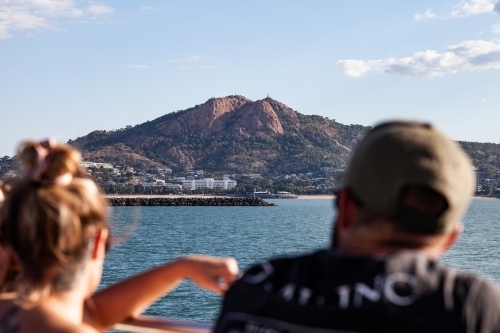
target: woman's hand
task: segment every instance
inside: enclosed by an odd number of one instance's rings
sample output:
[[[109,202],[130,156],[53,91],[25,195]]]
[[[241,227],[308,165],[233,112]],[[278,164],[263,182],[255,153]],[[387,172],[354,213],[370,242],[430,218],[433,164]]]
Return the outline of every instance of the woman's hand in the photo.
[[[100,331],[108,329],[113,325],[126,319],[137,317],[152,303],[173,289],[185,278],[189,278],[201,287],[220,294],[224,293],[237,276],[239,272],[236,261],[232,258],[220,258],[205,256],[186,256],[170,262],[109,286],[97,292],[91,297],[96,311],[92,311],[87,306],[84,318],[85,322]]]
[[[229,287],[238,275],[239,271],[236,260],[232,258],[222,258],[206,256],[188,256],[179,259],[180,264],[185,267],[186,276],[199,286],[205,289],[221,294],[225,293]]]

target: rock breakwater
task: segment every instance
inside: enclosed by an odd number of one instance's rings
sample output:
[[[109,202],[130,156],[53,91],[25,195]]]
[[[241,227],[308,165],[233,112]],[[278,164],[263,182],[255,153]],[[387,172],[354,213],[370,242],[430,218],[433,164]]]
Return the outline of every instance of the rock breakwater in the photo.
[[[220,198],[167,198],[151,198],[143,197],[135,198],[107,197],[110,206],[275,206],[275,203],[269,203],[259,198],[230,198],[226,197]]]

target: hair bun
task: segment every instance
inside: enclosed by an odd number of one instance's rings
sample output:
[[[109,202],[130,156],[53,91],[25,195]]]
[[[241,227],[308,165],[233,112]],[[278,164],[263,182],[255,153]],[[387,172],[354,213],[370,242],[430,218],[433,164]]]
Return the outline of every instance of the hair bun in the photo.
[[[77,176],[79,169],[79,165],[81,161],[81,156],[79,152],[73,148],[67,145],[62,144],[57,146],[50,151],[45,159],[46,163],[46,168],[45,175],[49,178],[54,178],[66,174],[70,174],[73,176]]]
[[[83,177],[82,172],[79,165],[81,161],[81,155],[77,150],[66,144],[58,144],[53,138],[48,140],[39,142],[31,141],[27,141],[21,144],[18,151],[21,161],[26,168],[29,174],[34,180],[39,181],[45,184],[57,184],[66,185],[71,181],[73,177]]]

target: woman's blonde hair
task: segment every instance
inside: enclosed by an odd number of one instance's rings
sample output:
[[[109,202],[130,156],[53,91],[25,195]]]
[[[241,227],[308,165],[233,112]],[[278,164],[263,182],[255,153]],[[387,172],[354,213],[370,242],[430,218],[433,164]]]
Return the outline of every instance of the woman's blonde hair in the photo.
[[[21,273],[17,290],[21,304],[36,304],[53,292],[71,289],[79,272],[90,256],[90,249],[96,234],[100,229],[106,227],[106,213],[105,202],[94,182],[88,178],[79,165],[81,158],[79,152],[67,145],[47,141],[45,142],[23,142],[18,151],[18,157],[26,170],[26,176],[6,182],[9,189],[6,193],[0,214],[0,239],[7,245],[11,247],[18,258],[21,268]],[[56,272],[52,280],[47,281],[47,274],[49,270]]]

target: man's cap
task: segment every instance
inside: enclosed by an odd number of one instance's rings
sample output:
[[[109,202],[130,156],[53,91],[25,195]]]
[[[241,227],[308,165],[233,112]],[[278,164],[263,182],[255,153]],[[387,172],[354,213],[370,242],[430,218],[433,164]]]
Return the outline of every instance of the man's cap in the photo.
[[[362,204],[383,216],[405,223],[413,229],[428,233],[440,233],[449,231],[459,221],[466,209],[471,196],[474,192],[475,180],[470,159],[457,143],[451,140],[429,124],[417,122],[401,121],[396,121],[381,124],[373,128],[359,144],[354,153],[347,170],[346,181],[348,187],[356,198]],[[402,209],[400,202],[403,190],[409,185],[422,187],[431,189],[440,194],[446,199],[448,207],[437,217],[428,217]]]

